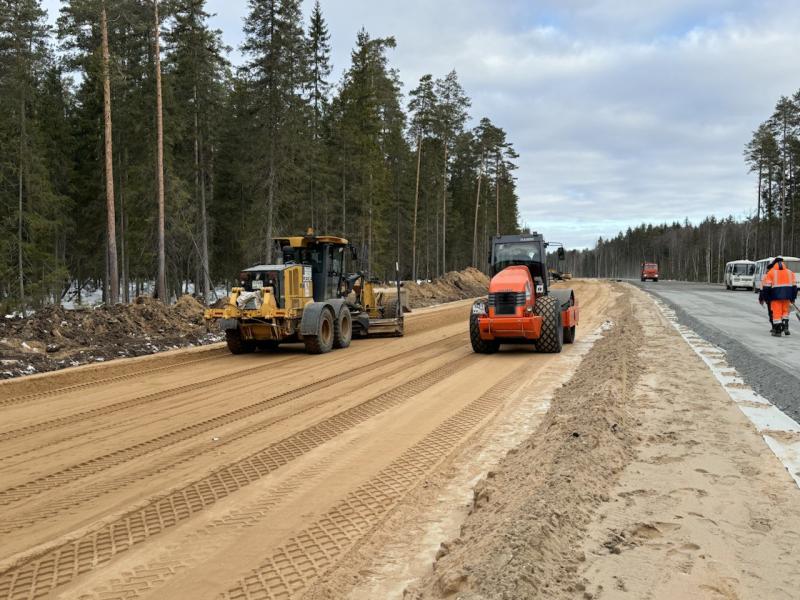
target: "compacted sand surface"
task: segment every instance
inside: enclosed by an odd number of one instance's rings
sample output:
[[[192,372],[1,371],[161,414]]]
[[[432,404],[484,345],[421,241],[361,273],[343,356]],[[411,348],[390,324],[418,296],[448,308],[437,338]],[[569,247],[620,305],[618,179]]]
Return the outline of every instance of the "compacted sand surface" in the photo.
[[[415,598],[688,598],[796,598],[800,587],[800,559],[795,551],[800,540],[800,489],[707,368],[644,294],[626,286],[616,305],[614,327],[595,346],[569,383],[558,391],[537,430],[476,487],[471,507],[458,535],[443,544],[431,573],[408,589],[408,595]]]
[[[409,316],[405,338],[355,341],[351,348],[313,357],[292,345],[278,352],[233,356],[218,348],[164,354],[0,383],[0,599],[57,598],[68,599],[337,598],[793,598],[800,587],[800,564],[793,550],[800,541],[800,490],[700,360],[644,293],[626,285],[595,281],[572,281],[583,312],[576,342],[557,355],[535,354],[530,347],[509,347],[494,356],[473,355],[466,332],[470,300],[415,311]]]

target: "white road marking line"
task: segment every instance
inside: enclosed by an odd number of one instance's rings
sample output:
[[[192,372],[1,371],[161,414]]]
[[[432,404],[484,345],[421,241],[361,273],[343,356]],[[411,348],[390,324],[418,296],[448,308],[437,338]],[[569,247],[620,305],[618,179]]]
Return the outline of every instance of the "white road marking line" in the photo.
[[[800,424],[776,407],[767,399],[757,393],[744,383],[743,377],[725,360],[726,351],[706,341],[689,328],[679,323],[676,313],[661,300],[653,299],[661,312],[708,367],[726,392],[762,436],[766,444],[783,464],[796,483],[800,488]]]

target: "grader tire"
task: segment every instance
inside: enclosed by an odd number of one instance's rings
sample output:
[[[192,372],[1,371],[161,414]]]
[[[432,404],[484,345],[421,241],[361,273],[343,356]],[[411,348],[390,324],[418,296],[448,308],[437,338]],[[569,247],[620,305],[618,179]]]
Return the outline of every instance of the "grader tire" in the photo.
[[[539,339],[535,341],[535,347],[538,352],[547,353],[560,353],[562,349],[564,341],[564,330],[561,319],[560,304],[556,298],[551,296],[542,296],[537,298],[534,307],[534,314],[538,315],[542,317],[542,327]]]
[[[500,344],[497,340],[483,340],[480,335],[478,319],[478,316],[474,314],[470,316],[470,339],[473,350],[475,353],[484,354],[491,354],[495,353],[499,350]]]
[[[334,319],[332,310],[326,308],[322,313],[316,334],[304,336],[304,343],[306,350],[309,354],[322,354],[331,351],[333,347],[334,337]]]
[[[226,342],[229,350],[232,354],[236,355],[250,353],[254,352],[256,348],[256,344],[249,340],[243,340],[239,329],[228,329],[226,332]]]
[[[396,318],[402,316],[402,309],[400,309],[400,314],[398,314],[398,302],[396,298],[392,298],[394,299],[388,300],[384,305],[383,318]]]
[[[337,349],[346,348],[351,344],[353,330],[352,323],[352,317],[350,311],[347,306],[343,306],[340,311],[339,317],[335,319],[334,326],[334,332],[333,347]]]

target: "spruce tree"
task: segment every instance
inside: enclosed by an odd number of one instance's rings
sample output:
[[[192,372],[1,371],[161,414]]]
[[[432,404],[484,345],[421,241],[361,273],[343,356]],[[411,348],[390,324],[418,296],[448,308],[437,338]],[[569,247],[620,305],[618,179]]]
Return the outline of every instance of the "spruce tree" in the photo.
[[[259,231],[263,258],[267,263],[272,262],[276,217],[285,208],[291,221],[301,194],[296,185],[305,164],[303,148],[307,134],[304,126],[307,102],[302,93],[308,84],[307,46],[302,25],[300,0],[249,0],[250,11],[244,27],[246,37],[242,49],[249,59],[244,69],[252,96],[252,134],[253,172],[263,183],[258,182],[255,186],[261,198],[252,222],[262,224]]]
[[[411,121],[410,133],[416,144],[416,170],[414,204],[412,227],[412,279],[416,281],[418,273],[417,252],[417,226],[419,209],[420,181],[422,162],[423,145],[426,137],[432,134],[437,111],[437,100],[432,75],[426,74],[421,77],[418,87],[410,92],[411,99],[409,103],[409,109],[413,114]],[[426,278],[430,275],[426,269]],[[426,246],[428,242],[426,229]]]
[[[310,222],[311,226],[327,228],[328,224],[326,200],[329,192],[325,154],[325,133],[324,129],[329,110],[331,85],[328,80],[332,70],[330,62],[331,49],[330,44],[330,35],[320,7],[319,0],[316,0],[311,13],[307,39],[308,46],[309,86],[308,94],[311,107],[310,138],[310,158],[308,166]]]
[[[191,241],[188,253],[197,257],[198,282],[203,298],[208,299],[211,287],[209,204],[213,199],[209,197],[215,180],[213,157],[219,142],[219,117],[224,108],[227,61],[224,57],[225,48],[221,41],[221,31],[209,29],[208,22],[210,16],[205,9],[206,0],[178,0],[172,5],[173,25],[167,32],[165,39],[169,48],[165,69],[171,86],[172,114],[175,126],[174,145],[176,175],[184,182],[191,183],[193,203],[185,209],[190,215],[190,226],[187,234]]]
[[[438,99],[437,109],[434,124],[434,129],[442,144],[443,157],[442,166],[442,234],[441,273],[447,272],[447,256],[448,172],[449,156],[452,151],[457,136],[462,133],[468,116],[468,110],[471,104],[458,80],[457,74],[454,69],[443,79],[436,79],[435,92]]]
[[[6,292],[15,297],[18,305],[24,311],[30,300],[26,291],[28,280],[32,275],[42,288],[41,266],[36,259],[37,244],[42,242],[38,235],[49,207],[55,200],[40,134],[40,123],[37,117],[39,86],[48,61],[47,43],[49,28],[46,23],[46,14],[37,0],[1,0],[0,6],[0,137],[5,154],[0,164],[0,180],[7,182],[1,189],[3,212],[3,256],[14,256],[14,267],[7,263],[4,267],[6,274],[15,273],[17,285],[14,293],[11,285],[6,284]]]

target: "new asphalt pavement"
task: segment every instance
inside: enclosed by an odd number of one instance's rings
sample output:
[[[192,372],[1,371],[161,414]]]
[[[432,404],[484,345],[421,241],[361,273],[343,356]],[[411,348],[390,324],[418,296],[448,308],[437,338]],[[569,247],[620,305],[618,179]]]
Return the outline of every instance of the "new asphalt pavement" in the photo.
[[[706,340],[724,349],[729,363],[735,367],[750,386],[796,420],[800,422],[800,322],[793,311],[790,326],[791,336],[778,338],[771,336],[766,307],[760,307],[755,292],[742,290],[730,291],[721,285],[667,281],[641,283],[637,280],[631,282],[660,299],[676,311],[679,320]]]

